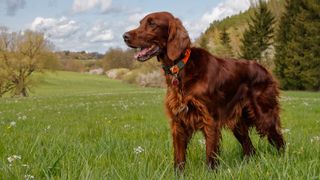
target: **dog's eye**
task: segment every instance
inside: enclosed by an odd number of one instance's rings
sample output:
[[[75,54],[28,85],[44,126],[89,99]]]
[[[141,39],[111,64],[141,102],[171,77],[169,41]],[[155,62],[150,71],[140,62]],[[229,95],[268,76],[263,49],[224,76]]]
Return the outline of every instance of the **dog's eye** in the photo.
[[[157,26],[155,22],[153,21],[149,21],[148,25],[153,28],[155,28]]]

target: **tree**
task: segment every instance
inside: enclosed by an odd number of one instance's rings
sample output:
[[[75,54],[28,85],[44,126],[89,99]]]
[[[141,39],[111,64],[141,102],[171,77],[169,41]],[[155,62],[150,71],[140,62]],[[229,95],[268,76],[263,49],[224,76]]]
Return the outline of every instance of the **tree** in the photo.
[[[222,54],[225,56],[233,57],[232,47],[230,45],[231,40],[230,39],[229,35],[226,29],[227,28],[223,28],[220,34],[220,39],[222,46],[222,48],[220,48],[220,51],[222,51]]]
[[[320,33],[320,4],[314,0],[291,0],[287,1],[286,10],[281,19],[279,29],[277,36],[277,40],[275,62],[276,66],[275,73],[280,80],[281,86],[283,89],[314,90],[320,90],[320,43],[319,45],[320,39],[319,35]]]
[[[230,42],[231,42],[229,35],[227,32],[226,28],[223,28],[220,34],[220,39],[223,45],[228,46],[230,46]]]
[[[134,59],[133,61],[134,54],[133,50],[127,50],[125,51],[121,49],[117,49],[111,48],[106,53],[102,61],[102,66],[104,70],[107,70],[117,68],[125,68],[132,69],[134,64]]]
[[[46,67],[51,66],[47,64],[56,61],[55,55],[51,52],[52,45],[44,37],[42,33],[35,32],[27,30],[22,33],[18,33],[14,32],[10,33],[4,28],[2,28],[0,34],[0,57],[2,76],[6,76],[6,83],[4,83],[3,87],[11,87],[6,90],[11,92],[13,96],[27,96],[31,86],[31,82],[30,77],[35,71],[41,72]]]
[[[241,40],[242,44],[243,45],[239,48],[241,49],[242,58],[252,60],[254,59],[260,61],[262,58],[262,54],[272,43],[272,41],[274,30],[273,26],[275,22],[275,18],[269,10],[265,1],[259,0],[259,3],[257,8],[254,12],[254,16],[251,16],[250,19],[251,23],[248,23],[248,29],[246,29]]]
[[[201,48],[205,49],[205,50],[209,51],[209,47],[208,46],[209,42],[208,37],[204,34],[202,34],[201,37],[199,44]]]
[[[1,97],[6,93],[10,91],[14,87],[9,79],[9,73],[5,70],[6,66],[4,59],[0,59],[0,97]],[[3,53],[6,52],[9,47],[10,37],[8,31],[9,30],[5,27],[0,27],[0,54],[4,55],[4,58],[8,57]]]
[[[298,0],[287,0],[286,6],[285,8],[286,10],[282,16],[280,20],[279,27],[276,38],[276,52],[274,61],[275,63],[275,69],[274,71],[278,78],[279,78],[282,88],[287,89],[288,89],[288,84],[286,76],[284,72],[288,67],[288,63],[284,61],[286,59],[284,58],[288,56],[287,48],[289,40],[293,38],[294,35],[292,30],[291,27],[295,20],[295,17],[299,10],[300,2],[302,1]],[[298,79],[298,77],[294,77],[294,79]]]
[[[8,73],[8,72],[3,70],[4,68],[3,64],[4,63],[0,62],[1,63],[0,66],[0,98],[6,93],[11,91],[12,90],[14,86],[12,82],[10,80],[9,82],[9,77],[10,77]]]

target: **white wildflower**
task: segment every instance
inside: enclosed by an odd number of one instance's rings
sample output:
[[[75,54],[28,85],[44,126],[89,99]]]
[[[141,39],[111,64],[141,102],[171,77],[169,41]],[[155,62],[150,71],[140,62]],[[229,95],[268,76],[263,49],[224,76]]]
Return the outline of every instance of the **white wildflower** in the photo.
[[[320,141],[320,136],[316,136],[312,137],[310,141],[311,141],[311,143],[318,141]]]
[[[201,145],[205,145],[205,140],[203,139],[199,139],[198,141]]]
[[[134,148],[134,152],[137,154],[144,152],[144,150],[141,146],[137,146],[139,147]]]
[[[11,121],[13,122],[10,122],[10,126],[12,127],[16,126],[16,122],[15,121]]]
[[[17,155],[11,155],[13,156],[9,156],[7,159],[9,163],[11,163],[16,160],[20,160],[21,158],[21,156]]]
[[[22,120],[26,120],[27,118],[26,114],[25,116],[24,114],[22,117]]]
[[[49,125],[43,130],[48,131],[51,127],[51,125]]]
[[[125,128],[129,128],[132,127],[128,124],[125,124],[124,127]]]
[[[285,133],[291,134],[290,133],[290,129],[282,129],[282,133],[286,134]]]
[[[29,165],[27,164],[23,164],[20,166],[25,167],[27,167],[28,169]]]
[[[21,157],[20,155],[14,155],[12,156],[16,159],[19,159],[20,161]]]
[[[11,121],[13,122],[10,122],[8,127],[7,128],[9,129],[16,126],[16,122],[15,121]]]
[[[127,110],[128,109],[128,105],[126,104],[122,104],[123,109],[122,107],[123,110]]]
[[[34,179],[34,176],[32,175],[28,175],[28,174],[24,176],[26,180]]]
[[[10,156],[10,157],[7,158],[8,162],[11,163],[15,160],[14,158]]]
[[[302,103],[306,106],[309,106],[309,103],[305,102]]]

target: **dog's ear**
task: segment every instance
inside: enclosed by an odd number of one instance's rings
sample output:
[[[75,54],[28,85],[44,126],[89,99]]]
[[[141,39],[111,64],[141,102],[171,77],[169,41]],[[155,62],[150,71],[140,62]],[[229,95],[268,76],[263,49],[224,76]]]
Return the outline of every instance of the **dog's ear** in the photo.
[[[167,54],[169,58],[170,59],[174,61],[175,60],[180,57],[180,56],[184,51],[185,49],[189,47],[191,43],[188,33],[184,27],[179,19],[175,18],[169,22],[169,35],[167,43]]]

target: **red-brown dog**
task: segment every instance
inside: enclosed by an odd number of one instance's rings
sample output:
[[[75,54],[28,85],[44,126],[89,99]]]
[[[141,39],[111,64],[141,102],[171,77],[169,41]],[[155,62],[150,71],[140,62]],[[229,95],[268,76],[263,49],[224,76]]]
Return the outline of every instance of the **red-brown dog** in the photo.
[[[253,61],[249,61],[217,58],[203,49],[199,48],[191,47],[190,39],[187,32],[180,21],[171,14],[167,12],[156,12],[148,15],[141,20],[139,27],[124,34],[123,37],[127,45],[133,48],[140,48],[141,50],[135,54],[135,58],[139,61],[146,61],[152,57],[156,56],[163,66],[167,85],[166,106],[167,112],[171,119],[171,129],[173,138],[174,156],[174,167],[183,170],[186,158],[186,149],[189,141],[193,133],[197,130],[201,130],[205,136],[206,144],[206,154],[208,166],[214,168],[217,163],[217,155],[219,151],[219,144],[221,137],[221,128],[225,126],[231,129],[233,133],[242,146],[245,155],[252,155],[255,151],[248,134],[248,129],[254,125],[261,137],[266,136],[271,144],[275,146],[278,150],[283,149],[285,145],[281,130],[279,115],[279,104],[278,100],[279,92],[277,83],[270,73],[264,67]]]

